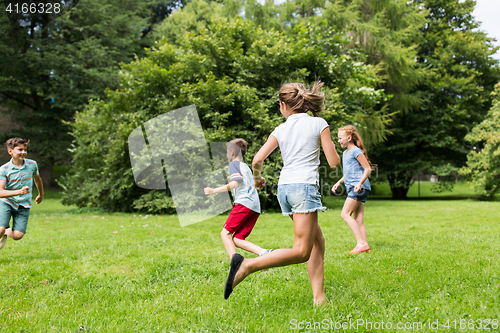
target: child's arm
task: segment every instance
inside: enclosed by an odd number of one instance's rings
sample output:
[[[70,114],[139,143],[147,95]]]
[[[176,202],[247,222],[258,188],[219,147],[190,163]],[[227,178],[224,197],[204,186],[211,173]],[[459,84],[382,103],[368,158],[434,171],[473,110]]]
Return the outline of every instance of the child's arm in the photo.
[[[216,188],[215,189],[207,187],[208,188],[204,188],[204,192],[206,195],[224,192],[229,191],[237,187],[238,187],[238,181],[231,181],[229,184]]]
[[[341,185],[340,184],[344,183],[344,177],[343,177],[332,187],[332,191],[335,192],[336,192],[337,188]]]
[[[44,197],[44,190],[42,180],[40,176],[38,175],[37,175],[33,177],[33,178],[38,191],[38,195],[35,200],[36,204],[38,204],[42,202]]]
[[[0,181],[0,198],[4,198],[11,197],[19,195],[21,195],[29,193],[29,186],[25,186],[21,189],[17,190],[5,190],[6,183],[2,181]]]
[[[355,186],[354,191],[358,193],[361,191],[361,187],[364,182],[369,176],[371,172],[371,168],[369,163],[365,155],[363,154],[359,154],[361,155],[358,155],[357,159],[361,165],[364,169],[364,171],[361,179],[359,183]]]
[[[321,142],[325,155],[330,166],[330,167],[335,168],[340,164],[340,158],[335,148],[335,144],[334,143],[331,139],[331,135],[330,131],[328,127],[326,127],[321,133]]]
[[[270,135],[265,143],[254,157],[252,164],[254,183],[255,189],[260,189],[265,186],[265,179],[261,176],[261,172],[263,167],[263,163],[266,158],[279,146],[278,141],[276,137],[272,135]]]

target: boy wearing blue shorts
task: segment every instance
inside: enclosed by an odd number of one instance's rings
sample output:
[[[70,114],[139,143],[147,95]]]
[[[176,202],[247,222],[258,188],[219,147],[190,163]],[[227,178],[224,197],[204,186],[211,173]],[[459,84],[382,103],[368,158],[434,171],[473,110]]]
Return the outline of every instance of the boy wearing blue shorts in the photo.
[[[43,186],[36,161],[26,158],[29,141],[24,140],[20,138],[11,138],[6,143],[8,152],[12,159],[7,163],[0,167],[0,250],[4,247],[8,236],[15,240],[21,239],[26,233],[32,198],[32,185],[34,181],[39,193],[35,200],[37,204],[42,202],[44,194]],[[11,217],[13,222],[10,229],[10,223]]]

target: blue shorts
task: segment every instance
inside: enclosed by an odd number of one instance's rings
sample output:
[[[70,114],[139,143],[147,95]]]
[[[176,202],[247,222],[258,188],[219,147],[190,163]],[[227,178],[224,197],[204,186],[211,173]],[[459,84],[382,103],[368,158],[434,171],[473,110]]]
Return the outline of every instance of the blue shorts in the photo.
[[[12,229],[19,231],[25,234],[27,229],[28,220],[30,213],[30,209],[25,207],[19,206],[18,211],[10,205],[0,200],[0,227],[9,228],[10,224],[11,216],[13,221],[12,225]]]
[[[318,186],[313,184],[298,183],[294,184],[288,184],[278,185],[278,200],[284,216],[291,215],[294,213],[307,213],[319,211],[325,211],[326,207],[322,206]]]
[[[346,186],[347,196],[347,197],[364,203],[368,197],[370,191],[366,189],[362,188],[361,187],[361,191],[358,193],[354,191],[354,186]]]

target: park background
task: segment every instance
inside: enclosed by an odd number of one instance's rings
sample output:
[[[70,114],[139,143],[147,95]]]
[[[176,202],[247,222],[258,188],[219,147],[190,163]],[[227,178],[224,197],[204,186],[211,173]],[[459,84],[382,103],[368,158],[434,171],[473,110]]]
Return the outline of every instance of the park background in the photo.
[[[301,0],[280,3],[248,1],[142,1],[88,0],[66,2],[60,15],[8,12],[7,3],[1,3],[0,32],[0,140],[15,136],[31,139],[29,155],[39,163],[41,175],[48,190],[44,204],[33,208],[29,232],[21,242],[11,242],[1,251],[0,277],[8,285],[0,306],[2,328],[8,331],[87,330],[204,331],[269,332],[290,330],[289,320],[362,318],[393,321],[468,320],[498,319],[498,190],[500,182],[500,106],[498,98],[500,75],[495,45],[473,16],[475,1],[431,0],[404,1],[390,0],[315,1]],[[326,104],[322,115],[329,123],[335,140],[335,128],[354,123],[363,135],[371,161],[378,166],[371,179],[374,189],[366,212],[373,254],[354,258],[345,253],[353,241],[339,215],[344,198],[323,190],[323,199],[329,209],[320,219],[327,241],[326,277],[329,306],[319,310],[311,307],[309,287],[304,265],[268,271],[252,279],[226,303],[220,295],[228,263],[217,235],[225,215],[187,228],[179,228],[169,191],[143,190],[134,183],[126,139],[133,129],[160,114],[195,103],[208,142],[221,142],[243,136],[250,144],[245,160],[248,164],[274,127],[284,121],[275,104],[280,85],[287,80],[311,83],[317,78],[325,82]],[[282,159],[276,150],[266,163],[268,187],[259,194],[265,212],[251,237],[258,243],[281,247],[291,246],[291,225],[280,216],[272,186],[277,184]],[[321,174],[322,186],[330,187],[342,176],[337,170]],[[241,313],[256,313],[252,319],[241,319]],[[439,181],[429,182],[431,174]]]

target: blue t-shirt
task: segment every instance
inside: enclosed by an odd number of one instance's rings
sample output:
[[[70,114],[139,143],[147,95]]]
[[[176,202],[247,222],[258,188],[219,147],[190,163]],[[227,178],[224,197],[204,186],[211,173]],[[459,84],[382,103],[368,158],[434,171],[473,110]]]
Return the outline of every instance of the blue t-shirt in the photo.
[[[230,181],[238,181],[238,187],[233,190],[234,200],[234,204],[240,204],[257,213],[261,213],[259,196],[255,187],[254,186],[254,181],[252,172],[248,166],[244,163],[240,161],[235,160],[229,163]]]
[[[349,151],[345,150],[343,153],[343,172],[345,187],[350,186],[354,187],[358,184],[362,177],[364,172],[364,169],[357,159],[360,154],[363,154],[362,150],[359,147],[355,146]],[[362,185],[362,189],[371,190],[369,179],[367,178]]]

